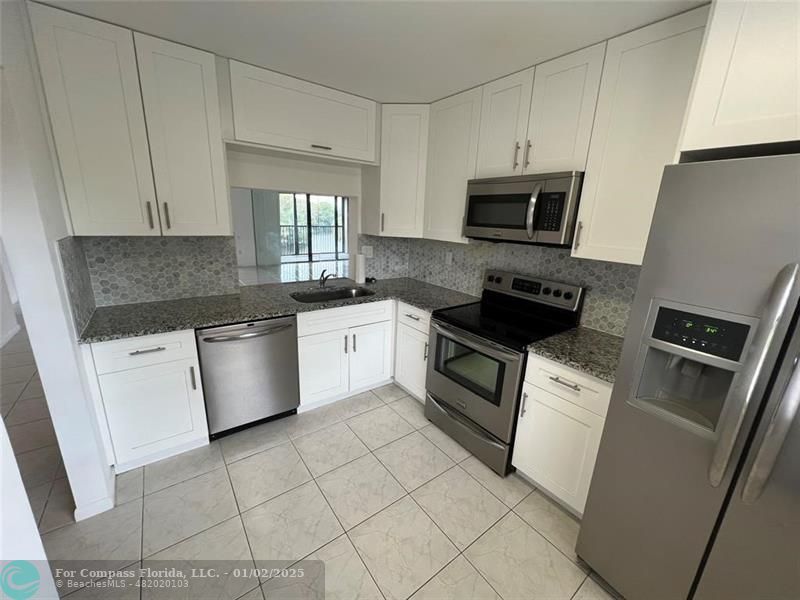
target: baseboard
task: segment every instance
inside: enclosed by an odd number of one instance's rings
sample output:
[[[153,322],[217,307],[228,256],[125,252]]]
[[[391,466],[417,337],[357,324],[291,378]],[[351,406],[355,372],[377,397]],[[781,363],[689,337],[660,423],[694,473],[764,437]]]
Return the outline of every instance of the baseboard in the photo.
[[[307,404],[302,404],[297,408],[297,412],[300,413],[306,412],[359,394],[394,382],[392,378],[388,378],[388,379],[360,388],[322,400]]]
[[[0,348],[6,345],[15,335],[21,331],[21,326],[17,322],[14,327],[4,335],[0,337]]]
[[[167,458],[204,446],[208,445],[210,442],[208,435],[192,441],[138,458],[134,460],[119,463],[115,465],[115,472],[118,474]]]
[[[74,512],[75,521],[78,522],[114,508],[115,500],[112,492],[112,495],[99,499],[88,504],[77,507]]]

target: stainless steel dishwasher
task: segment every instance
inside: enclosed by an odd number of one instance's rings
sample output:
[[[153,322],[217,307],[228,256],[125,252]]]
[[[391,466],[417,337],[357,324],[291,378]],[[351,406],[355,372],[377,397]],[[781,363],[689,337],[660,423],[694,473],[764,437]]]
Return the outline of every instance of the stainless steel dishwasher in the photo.
[[[209,429],[211,436],[296,409],[299,405],[299,393],[296,316],[202,329],[196,331]]]

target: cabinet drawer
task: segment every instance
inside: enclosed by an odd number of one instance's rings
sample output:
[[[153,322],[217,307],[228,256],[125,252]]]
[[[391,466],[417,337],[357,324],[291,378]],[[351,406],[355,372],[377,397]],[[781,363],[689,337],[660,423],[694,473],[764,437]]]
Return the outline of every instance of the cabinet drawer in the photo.
[[[608,408],[612,385],[536,355],[530,353],[525,375],[526,381],[561,398],[567,400],[604,418]]]
[[[409,326],[424,334],[428,334],[429,330],[431,314],[428,312],[417,308],[403,302],[398,302],[398,324],[404,324]]]
[[[297,314],[298,337],[375,323],[393,319],[393,300],[386,300],[377,302],[370,302],[358,305],[301,313]]]
[[[91,344],[97,375],[188,358],[195,359],[197,355],[195,338],[193,329],[178,332],[152,335],[105,342]]]

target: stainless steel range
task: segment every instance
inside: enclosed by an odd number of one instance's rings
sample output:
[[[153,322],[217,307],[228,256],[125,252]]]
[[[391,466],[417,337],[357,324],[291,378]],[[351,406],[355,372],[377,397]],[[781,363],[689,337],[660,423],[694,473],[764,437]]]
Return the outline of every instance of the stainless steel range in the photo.
[[[427,396],[425,410],[426,417],[455,439],[496,472],[504,476],[509,472],[517,409],[527,356],[527,347],[533,342],[575,327],[578,322],[583,302],[584,289],[578,286],[495,270],[487,270],[484,279],[484,288],[480,302],[435,311],[432,315],[426,381]]]

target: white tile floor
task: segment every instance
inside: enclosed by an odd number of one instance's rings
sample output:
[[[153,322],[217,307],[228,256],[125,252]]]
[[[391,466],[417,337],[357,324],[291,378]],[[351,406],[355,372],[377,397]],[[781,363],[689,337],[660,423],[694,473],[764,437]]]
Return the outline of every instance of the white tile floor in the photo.
[[[272,422],[226,437],[206,447],[117,476],[118,507],[91,519],[63,526],[42,536],[50,560],[104,558],[122,567],[166,558],[191,562],[215,558],[236,559],[259,565],[269,560],[288,565],[305,558],[325,561],[325,598],[449,599],[610,599],[589,576],[573,551],[579,525],[576,521],[514,474],[502,480],[422,416],[422,405],[394,386],[386,386],[307,413]],[[260,599],[317,597],[285,580],[221,579],[203,597]]]

